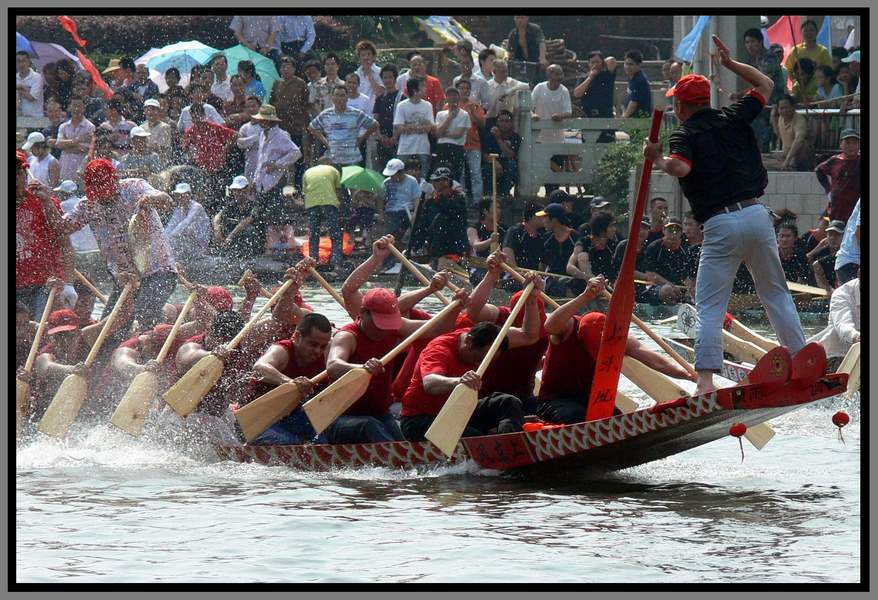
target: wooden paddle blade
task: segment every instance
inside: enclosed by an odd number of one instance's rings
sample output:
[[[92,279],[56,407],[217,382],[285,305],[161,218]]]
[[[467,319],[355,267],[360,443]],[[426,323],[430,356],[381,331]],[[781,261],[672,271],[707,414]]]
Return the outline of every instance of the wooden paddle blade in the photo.
[[[179,414],[184,417],[196,409],[206,394],[212,389],[223,373],[224,365],[220,359],[213,355],[209,355],[202,358],[190,369],[169,389],[163,395],[164,400]]]
[[[132,381],[121,401],[117,406],[111,418],[112,424],[136,437],[141,434],[145,420],[149,413],[152,402],[158,392],[159,380],[155,373],[147,371],[138,374]]]
[[[846,393],[852,393],[860,389],[860,342],[856,342],[851,347],[845,356],[836,372],[842,373],[846,373],[849,375]]]
[[[779,346],[778,343],[755,332],[745,326],[736,319],[730,321],[728,331],[738,337],[754,344],[767,352],[775,347]]]
[[[827,296],[827,293],[825,289],[813,286],[787,281],[788,288],[791,292],[795,292],[809,294],[815,296]]]
[[[242,407],[235,412],[235,417],[247,441],[251,442],[272,425],[292,412],[300,404],[302,397],[299,387],[295,383],[289,382],[279,386]]]
[[[303,407],[309,419],[317,434],[321,433],[358,400],[367,390],[371,382],[372,376],[365,368],[356,368],[349,371],[327,388],[304,404]]]
[[[669,402],[690,394],[687,391],[675,383],[672,379],[629,356],[625,356],[623,360],[622,374],[640,388],[658,403]]]
[[[635,411],[639,409],[639,404],[634,400],[617,390],[616,394],[615,405],[622,413],[627,414]]]
[[[767,353],[764,349],[752,343],[742,339],[723,329],[722,334],[725,351],[732,355],[737,361],[748,362],[755,365]]]
[[[30,392],[30,387],[28,383],[16,378],[16,438],[20,437],[22,431],[25,423],[28,417],[28,408]]]
[[[678,312],[677,321],[677,325],[680,330],[686,337],[694,339],[697,338],[697,326],[698,324],[696,308],[688,304],[682,304]]]
[[[76,374],[66,376],[38,425],[38,431],[57,438],[64,437],[78,414],[86,397],[88,390],[88,383],[84,377]]]
[[[775,436],[775,432],[771,426],[766,422],[760,424],[748,427],[744,437],[758,450],[760,450]]]
[[[448,457],[452,456],[459,440],[476,407],[478,399],[478,392],[472,388],[463,384],[458,384],[447,399],[442,408],[427,431],[425,437],[436,446]]]

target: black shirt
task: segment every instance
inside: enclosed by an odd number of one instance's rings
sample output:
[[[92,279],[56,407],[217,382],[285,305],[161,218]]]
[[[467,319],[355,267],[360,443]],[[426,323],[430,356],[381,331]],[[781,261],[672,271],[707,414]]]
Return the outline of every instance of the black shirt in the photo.
[[[252,218],[254,224],[240,231],[232,240],[228,247],[222,249],[222,254],[239,257],[249,257],[261,255],[263,251],[264,238],[262,233],[263,227],[261,206],[254,202],[241,207],[237,201],[231,201],[223,208],[220,219],[220,231],[225,238],[244,218]]]
[[[544,41],[544,34],[540,26],[534,23],[528,23],[526,29],[525,36],[527,47],[527,54],[525,55],[519,41],[519,34],[517,28],[513,28],[507,36],[507,46],[510,60],[522,60],[535,63],[539,61],[539,49],[540,43]]]
[[[617,278],[621,269],[625,252],[627,247],[628,239],[622,239],[616,246],[613,256],[611,277],[608,277],[611,281]],[[635,270],[644,273],[647,271],[647,263],[643,245],[635,258]]]
[[[484,143],[483,154],[495,154],[499,155],[501,161],[509,160],[507,157],[503,156],[502,151],[494,135],[489,132],[484,137]],[[514,132],[511,132],[509,139],[504,139],[505,143],[511,147],[515,154],[515,158],[517,158],[522,141],[521,136]]]
[[[577,242],[578,237],[575,231],[571,230],[565,241],[559,242],[552,233],[548,233],[545,237],[542,259],[542,261],[546,266],[546,270],[551,273],[566,274],[566,266]]]
[[[804,254],[799,248],[796,248],[790,258],[785,259],[781,255],[781,262],[785,275],[787,281],[806,284],[811,284],[814,282],[813,277],[813,271]]]
[[[591,237],[581,239],[578,243],[588,255],[592,273],[594,276],[603,275],[609,280],[613,279],[615,272],[613,264],[615,244],[612,240],[609,240],[605,247],[598,249],[593,243]]]
[[[580,102],[584,117],[590,117],[613,118],[613,101],[616,75],[608,70],[605,67],[590,84],[584,95],[581,97]]]
[[[484,223],[479,222],[475,227],[479,241],[484,241],[489,239],[492,232],[487,229]],[[501,225],[498,227],[499,241],[502,243],[507,229]],[[490,248],[487,248],[476,253],[477,256],[486,257],[490,255]]]
[[[827,253],[816,261],[817,263],[817,268],[821,268],[826,279],[832,288],[837,287],[837,282],[835,268],[836,255]]]
[[[676,250],[672,250],[664,246],[660,239],[648,244],[644,253],[646,257],[646,270],[657,274],[674,284],[682,284],[687,277],[689,262],[689,254],[686,249],[681,246]]]
[[[644,244],[646,246],[650,245],[653,241],[660,240],[663,238],[663,230],[658,231],[654,231],[650,230],[647,236],[647,238]]]
[[[373,110],[374,116],[379,125],[379,131],[384,135],[388,137],[393,137],[393,122],[395,110],[398,101],[402,99],[402,93],[398,92],[395,94],[384,94],[376,98]]]
[[[509,228],[504,239],[503,247],[509,247],[514,251],[516,264],[520,267],[532,269],[539,269],[539,265],[542,258],[545,240],[545,236],[541,231],[532,237],[522,224],[516,224]]]
[[[757,94],[750,93],[734,104],[719,110],[709,108],[699,111],[672,133],[669,142],[671,157],[678,158],[690,164],[691,170],[687,176],[678,180],[689,202],[696,220],[703,223],[717,209],[736,202],[761,197],[767,184],[767,172],[762,164],[760,151],[750,123],[762,113],[764,102]]]
[[[431,199],[425,203],[425,222],[428,226],[427,243],[430,257],[438,257],[450,254],[465,254],[469,247],[469,243],[466,235],[467,217],[466,197],[461,193],[455,191],[448,196]]]
[[[573,229],[577,230],[583,225],[584,219],[580,215],[575,212],[565,214],[565,224]]]

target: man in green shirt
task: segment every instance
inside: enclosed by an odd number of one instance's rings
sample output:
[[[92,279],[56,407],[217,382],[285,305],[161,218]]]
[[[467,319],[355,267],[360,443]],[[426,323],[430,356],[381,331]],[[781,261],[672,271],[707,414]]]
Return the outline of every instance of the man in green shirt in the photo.
[[[309,224],[309,256],[319,262],[320,226],[328,227],[332,246],[330,265],[330,270],[334,270],[340,265],[342,258],[342,231],[339,218],[339,206],[338,191],[340,187],[340,171],[331,165],[329,158],[325,157],[319,160],[317,165],[305,171],[302,181],[305,206]]]

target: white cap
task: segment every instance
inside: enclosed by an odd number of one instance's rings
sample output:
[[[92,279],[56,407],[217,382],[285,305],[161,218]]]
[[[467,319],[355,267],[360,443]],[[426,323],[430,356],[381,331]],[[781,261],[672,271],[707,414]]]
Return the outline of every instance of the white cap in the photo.
[[[41,143],[46,143],[46,138],[42,133],[38,132],[33,132],[28,135],[25,143],[21,148],[26,151],[30,149],[34,144]]]
[[[78,295],[74,288],[71,284],[65,284],[60,296],[59,300],[62,308],[67,309],[73,309],[77,303]]]
[[[766,16],[760,16],[760,22],[762,27],[767,27],[768,25],[768,17]]]
[[[152,98],[147,100],[146,100],[143,105],[145,109],[145,107],[149,107],[151,106],[156,108],[160,108],[160,102],[156,99]]]
[[[172,193],[174,194],[178,194],[191,193],[191,188],[189,184],[185,182],[182,182],[177,184]]]
[[[63,180],[59,186],[53,189],[53,191],[70,193],[74,193],[78,190],[76,183],[71,180]]]
[[[129,133],[130,137],[147,137],[151,136],[151,133],[147,131],[140,126],[136,126],[131,129]]]
[[[234,178],[232,183],[229,187],[229,189],[242,189],[246,188],[249,184],[247,177],[243,175],[239,175]]]
[[[392,158],[394,159],[389,160],[383,172],[383,176],[392,176],[405,168],[405,165],[403,161],[397,158]]]

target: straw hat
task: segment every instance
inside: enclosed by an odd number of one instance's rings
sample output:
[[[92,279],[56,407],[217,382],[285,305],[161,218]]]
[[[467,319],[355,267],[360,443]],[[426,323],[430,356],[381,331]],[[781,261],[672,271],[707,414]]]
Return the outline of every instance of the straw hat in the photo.
[[[267,104],[263,104],[260,108],[258,113],[252,116],[250,120],[257,120],[278,122],[282,121],[277,117],[275,108],[271,105]]]
[[[116,58],[110,59],[110,61],[106,69],[102,70],[102,74],[107,74],[115,71],[120,69],[121,67],[120,63],[120,59]]]

